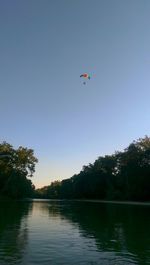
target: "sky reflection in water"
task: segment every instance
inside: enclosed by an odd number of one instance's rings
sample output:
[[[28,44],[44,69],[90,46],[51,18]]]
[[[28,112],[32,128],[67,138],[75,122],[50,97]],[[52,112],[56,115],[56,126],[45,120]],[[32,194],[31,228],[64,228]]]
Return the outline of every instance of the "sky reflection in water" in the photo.
[[[21,202],[1,203],[0,212],[0,265],[13,265],[40,264],[44,265],[53,264],[63,264],[68,265],[81,264],[92,264],[115,265],[132,264],[145,265],[150,264],[150,215],[149,206],[127,205],[120,205],[99,203],[85,202],[49,201],[35,201],[31,202]]]

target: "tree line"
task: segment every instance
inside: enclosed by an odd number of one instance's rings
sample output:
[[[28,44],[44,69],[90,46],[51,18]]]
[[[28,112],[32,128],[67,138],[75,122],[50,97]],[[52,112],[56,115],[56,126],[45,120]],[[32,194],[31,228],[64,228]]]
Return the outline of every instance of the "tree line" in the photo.
[[[34,155],[34,151],[31,149],[25,148],[21,146],[17,149],[13,148],[13,146],[6,142],[2,142],[0,145],[0,197],[8,197],[16,199],[18,199],[26,197],[32,197],[34,193],[35,188],[30,179],[35,171],[35,165],[38,161],[36,157]]]
[[[90,164],[83,167],[79,174],[75,174],[70,178],[60,181],[54,181],[48,186],[35,190],[35,197],[41,198],[62,199],[90,199],[113,200],[121,200],[144,201],[150,201],[150,137],[146,136],[144,137],[132,142],[128,147],[121,152],[118,151],[111,155],[107,155],[98,157],[93,164]]]
[[[150,201],[150,137],[146,136],[144,137],[132,142],[128,147],[121,152],[118,151],[111,155],[107,155],[98,157],[93,164],[85,165],[79,173],[74,175],[70,178],[60,181],[54,181],[48,186],[36,190],[31,180],[31,178],[35,171],[35,166],[38,161],[34,155],[34,151],[31,149],[25,148],[21,146],[17,149],[14,149],[13,146],[4,141],[0,145],[0,196],[5,196],[13,198],[35,197],[38,198],[63,199],[90,199],[113,200],[125,200],[146,201]]]

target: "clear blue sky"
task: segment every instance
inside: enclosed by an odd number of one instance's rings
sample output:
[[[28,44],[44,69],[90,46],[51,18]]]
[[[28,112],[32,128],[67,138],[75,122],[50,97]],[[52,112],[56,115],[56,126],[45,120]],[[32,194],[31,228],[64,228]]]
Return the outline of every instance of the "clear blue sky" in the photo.
[[[0,133],[1,141],[5,140],[17,148],[21,145],[29,148],[33,148],[39,160],[33,182],[38,187],[50,184],[52,180],[68,178],[81,170],[83,165],[94,162],[99,155],[111,154],[118,150],[123,150],[132,141],[149,134],[150,130],[150,0],[144,0],[20,0],[0,0],[0,118]],[[83,71],[91,74],[91,79],[84,87],[79,76]]]

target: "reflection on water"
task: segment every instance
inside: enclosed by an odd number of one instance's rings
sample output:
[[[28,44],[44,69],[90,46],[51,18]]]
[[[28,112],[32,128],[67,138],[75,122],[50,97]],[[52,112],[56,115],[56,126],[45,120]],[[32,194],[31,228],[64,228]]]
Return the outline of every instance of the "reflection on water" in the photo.
[[[15,202],[1,202],[0,207],[0,263],[1,265],[6,264],[19,264],[19,262],[22,258],[24,254],[24,250],[27,243],[28,232],[27,217],[30,213],[32,205],[32,204],[27,203]]]
[[[117,265],[132,264],[145,265],[150,264],[150,207],[137,205],[121,205],[98,203],[89,202],[45,201],[36,201],[31,202],[1,203],[0,212],[0,265],[12,265],[17,264],[22,265],[31,264],[52,265],[63,264],[67,265],[84,264]]]

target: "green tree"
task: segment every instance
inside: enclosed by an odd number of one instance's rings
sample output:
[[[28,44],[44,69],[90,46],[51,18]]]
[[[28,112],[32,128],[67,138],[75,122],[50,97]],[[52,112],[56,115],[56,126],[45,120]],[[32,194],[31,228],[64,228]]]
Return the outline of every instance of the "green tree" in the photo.
[[[33,174],[35,171],[35,165],[38,161],[36,157],[35,158],[34,153],[32,149],[28,149],[21,146],[17,149],[14,149],[11,145],[6,142],[0,143],[0,193],[2,195],[6,195],[15,198],[19,198],[27,196],[31,196],[31,194],[34,189],[34,187],[32,183],[28,178],[33,176]]]
[[[146,201],[150,200],[150,138],[147,136],[144,137],[132,142],[124,151],[120,152],[116,152],[112,155],[101,156],[96,159],[94,163],[83,167],[79,174],[76,174],[69,179],[66,179],[60,182],[55,182],[53,183],[45,189],[40,189],[44,197],[48,196],[50,198],[62,198],[71,199],[76,198],[87,199],[85,198],[92,199],[131,200],[142,200]]]

